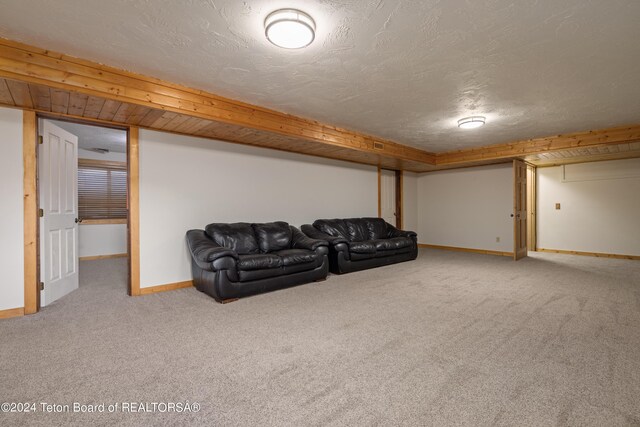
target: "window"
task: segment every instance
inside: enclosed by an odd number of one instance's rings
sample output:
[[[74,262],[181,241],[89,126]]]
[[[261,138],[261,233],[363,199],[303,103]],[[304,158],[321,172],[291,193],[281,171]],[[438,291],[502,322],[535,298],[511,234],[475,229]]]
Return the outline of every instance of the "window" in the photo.
[[[127,170],[126,163],[101,161],[85,159],[78,159],[78,202],[79,218],[84,219],[127,219]]]

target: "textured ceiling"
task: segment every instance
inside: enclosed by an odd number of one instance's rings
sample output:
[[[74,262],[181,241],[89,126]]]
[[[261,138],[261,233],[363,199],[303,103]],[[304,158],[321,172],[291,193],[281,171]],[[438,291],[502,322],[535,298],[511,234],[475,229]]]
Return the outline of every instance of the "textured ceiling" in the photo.
[[[61,0],[57,1],[1,0],[0,36],[216,93],[229,97],[438,152],[549,135],[640,123],[640,0],[540,0],[518,1],[488,0],[424,0],[406,1],[364,0],[270,1],[207,0]],[[273,46],[264,38],[262,22],[268,13],[282,7],[297,7],[313,15],[318,27],[315,43],[302,51],[286,51]],[[473,114],[487,115],[488,124],[476,131],[457,130],[456,119]]]
[[[90,150],[95,149],[106,149],[111,152],[126,153],[127,132],[123,130],[65,122],[63,121],[50,120],[56,125],[78,137],[79,148]]]

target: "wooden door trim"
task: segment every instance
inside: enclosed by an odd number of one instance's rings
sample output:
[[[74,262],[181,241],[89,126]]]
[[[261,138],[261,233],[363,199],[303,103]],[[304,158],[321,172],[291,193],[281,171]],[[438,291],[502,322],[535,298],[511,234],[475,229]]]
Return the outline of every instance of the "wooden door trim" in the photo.
[[[39,295],[39,270],[38,266],[39,228],[37,180],[37,119],[35,111],[23,110],[23,185],[24,199],[23,203],[24,255],[24,314],[33,314],[38,312],[40,306]]]
[[[399,170],[395,170],[396,178],[396,228],[403,229],[403,217],[404,213],[403,204],[403,171]]]
[[[527,242],[528,250],[533,251],[537,251],[537,166],[527,163],[527,171],[530,172],[531,180],[527,182],[527,225],[529,241]],[[529,177],[529,172],[527,176]]]
[[[513,172],[513,228],[514,232],[513,239],[513,244],[514,248],[513,255],[513,259],[517,261],[522,258],[527,256],[526,221],[527,221],[526,198],[526,164],[521,160],[514,159],[512,168]],[[520,203],[522,200],[522,193],[519,181],[519,168],[524,167],[525,192],[524,197],[525,204],[523,209],[522,203],[520,205],[518,199],[520,195]],[[523,256],[519,256],[520,254],[519,249],[522,247],[518,245],[518,241],[522,246],[522,242],[520,230],[522,221],[521,214],[524,211],[525,231],[524,245],[525,249]]]
[[[378,166],[377,171],[377,176],[378,196],[378,207],[377,205],[378,213],[378,218],[381,218],[382,211],[381,198],[381,180],[382,168]]]
[[[378,218],[382,217],[381,183],[382,169],[395,172],[395,199],[396,209],[395,213],[396,221],[396,228],[402,229],[403,223],[403,170],[396,170],[378,167],[377,171],[378,189]]]
[[[139,232],[140,228],[139,215],[139,129],[136,127],[130,127],[128,133],[128,142],[127,146],[128,160],[128,206],[129,210],[128,221],[128,237],[129,269],[128,291],[130,296],[137,296],[141,295],[140,288],[140,237]]]
[[[23,110],[23,169],[24,205],[23,209],[24,229],[24,315],[37,313],[40,309],[39,286],[39,269],[38,264],[40,235],[39,229],[37,179],[38,170],[37,163],[37,116],[35,111],[29,110]],[[128,148],[127,152],[129,168],[128,178],[129,182],[128,194],[129,214],[128,240],[129,244],[129,273],[128,294],[134,296],[140,295],[139,214],[139,157],[138,153],[139,133],[137,127],[123,128],[128,130]],[[92,121],[72,120],[76,123],[90,123]],[[43,119],[51,119],[44,115]]]

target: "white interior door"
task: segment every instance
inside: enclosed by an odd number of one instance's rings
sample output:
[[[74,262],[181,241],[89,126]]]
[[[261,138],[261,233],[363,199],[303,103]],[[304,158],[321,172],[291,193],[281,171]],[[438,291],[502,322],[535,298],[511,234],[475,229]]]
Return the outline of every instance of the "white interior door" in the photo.
[[[396,226],[396,216],[397,212],[396,205],[396,175],[395,171],[382,169],[380,178],[381,216],[385,221],[392,225]]]
[[[40,296],[41,306],[45,306],[78,288],[79,284],[78,269],[77,175],[78,138],[45,119],[41,128],[43,139],[39,149],[39,170],[40,206],[43,212],[40,223],[40,259],[41,265],[40,276],[44,286]]]

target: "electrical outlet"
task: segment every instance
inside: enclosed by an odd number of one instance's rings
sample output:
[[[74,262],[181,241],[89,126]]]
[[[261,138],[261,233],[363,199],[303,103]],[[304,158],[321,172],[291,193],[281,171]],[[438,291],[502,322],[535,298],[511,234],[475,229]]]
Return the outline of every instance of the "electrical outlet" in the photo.
[[[561,208],[561,204],[560,203],[556,203],[555,205],[555,209],[558,210],[562,209]]]
[[[500,237],[496,237],[496,242],[500,242]]]

